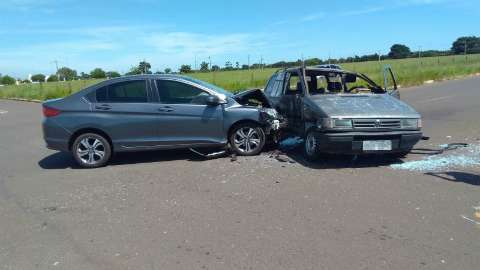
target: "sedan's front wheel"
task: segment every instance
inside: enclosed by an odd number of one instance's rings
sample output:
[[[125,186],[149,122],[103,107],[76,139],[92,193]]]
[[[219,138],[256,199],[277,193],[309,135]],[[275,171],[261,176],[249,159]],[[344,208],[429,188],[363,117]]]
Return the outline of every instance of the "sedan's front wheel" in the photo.
[[[244,123],[236,126],[232,131],[229,137],[229,141],[232,149],[236,154],[243,156],[251,156],[259,154],[262,150],[265,144],[266,138],[264,131],[261,127],[252,123]]]
[[[77,137],[72,146],[72,152],[75,159],[80,166],[87,168],[95,168],[103,166],[108,162],[111,156],[111,147],[109,143],[103,136],[93,133],[87,133],[81,135]]]

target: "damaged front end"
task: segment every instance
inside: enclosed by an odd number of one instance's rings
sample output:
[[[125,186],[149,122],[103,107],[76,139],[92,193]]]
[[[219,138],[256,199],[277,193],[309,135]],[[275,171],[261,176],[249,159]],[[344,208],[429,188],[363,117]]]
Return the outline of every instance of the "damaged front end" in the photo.
[[[273,107],[261,89],[251,89],[239,93],[234,96],[234,98],[238,103],[242,105],[251,107],[255,107],[259,110],[260,114],[260,122],[264,124],[265,128],[265,133],[273,135],[275,141],[277,141],[278,133],[281,128],[286,126],[286,121]]]

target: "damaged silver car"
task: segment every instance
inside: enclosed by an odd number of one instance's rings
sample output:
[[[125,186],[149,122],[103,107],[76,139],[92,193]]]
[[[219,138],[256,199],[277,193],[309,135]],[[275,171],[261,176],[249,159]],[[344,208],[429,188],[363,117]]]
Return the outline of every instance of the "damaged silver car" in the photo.
[[[319,153],[340,153],[351,154],[374,153],[390,153],[397,156],[402,156],[408,153],[422,137],[421,126],[422,128],[421,116],[410,106],[401,100],[394,74],[388,65],[384,70],[384,87],[380,86],[363,74],[345,71],[337,68],[313,67],[303,67],[280,70],[271,77],[265,89],[266,97],[279,114],[286,118],[288,129],[304,138],[304,151],[307,158],[313,159],[317,157]]]
[[[78,163],[84,167],[98,167],[106,164],[114,152],[136,151],[181,148],[223,147],[229,144],[232,151],[239,155],[255,155],[261,152],[268,138],[280,128],[279,115],[273,110],[260,90],[254,90],[235,95],[209,83],[179,75],[143,75],[123,77],[105,81],[85,89],[65,98],[46,101],[43,105],[44,118],[43,125],[43,132],[47,147],[52,149],[71,152]]]

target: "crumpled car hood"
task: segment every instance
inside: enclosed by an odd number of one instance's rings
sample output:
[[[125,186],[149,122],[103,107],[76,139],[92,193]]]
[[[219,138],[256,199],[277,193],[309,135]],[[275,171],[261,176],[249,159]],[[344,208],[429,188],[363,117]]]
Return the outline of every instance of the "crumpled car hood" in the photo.
[[[270,108],[272,107],[270,103],[265,95],[261,89],[253,89],[249,90],[243,91],[235,95],[234,94],[234,99],[241,104],[246,105],[250,99],[252,99],[257,101],[265,108]]]
[[[418,118],[421,116],[413,108],[404,102],[387,94],[340,94],[338,95],[319,95],[311,97],[311,101],[317,106],[319,110],[326,114],[326,116],[331,117],[358,118]]]

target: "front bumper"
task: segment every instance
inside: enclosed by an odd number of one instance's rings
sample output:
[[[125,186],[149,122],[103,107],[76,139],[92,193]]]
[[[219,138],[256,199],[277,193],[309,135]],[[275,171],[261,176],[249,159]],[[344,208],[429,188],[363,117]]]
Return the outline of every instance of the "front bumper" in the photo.
[[[394,153],[410,151],[414,146],[422,137],[422,131],[392,131],[390,132],[349,132],[327,133],[317,132],[317,151],[325,153],[349,154],[388,153]],[[392,143],[392,150],[384,151],[363,151],[363,141],[374,141],[376,140],[390,140]]]

